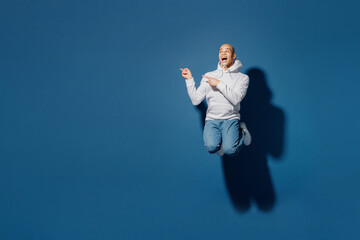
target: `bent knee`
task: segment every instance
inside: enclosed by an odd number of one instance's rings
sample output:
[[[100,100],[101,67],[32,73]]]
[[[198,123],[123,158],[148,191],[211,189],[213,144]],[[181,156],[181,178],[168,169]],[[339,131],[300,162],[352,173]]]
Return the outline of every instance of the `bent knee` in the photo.
[[[216,145],[206,145],[205,147],[209,153],[216,153],[220,148],[220,146]]]
[[[237,151],[237,147],[226,147],[224,146],[223,148],[224,154],[228,155],[232,155],[236,153]]]

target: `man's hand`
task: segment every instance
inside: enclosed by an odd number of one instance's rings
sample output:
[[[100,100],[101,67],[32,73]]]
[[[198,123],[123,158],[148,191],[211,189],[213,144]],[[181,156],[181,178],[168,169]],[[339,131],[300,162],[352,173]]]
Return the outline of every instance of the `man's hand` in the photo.
[[[215,87],[220,83],[220,81],[214,78],[204,75],[203,76],[203,77],[208,79],[208,82],[210,86]]]
[[[192,75],[190,70],[187,68],[183,68],[185,69],[180,68],[180,69],[182,72],[182,77],[184,77],[186,79],[192,79]]]

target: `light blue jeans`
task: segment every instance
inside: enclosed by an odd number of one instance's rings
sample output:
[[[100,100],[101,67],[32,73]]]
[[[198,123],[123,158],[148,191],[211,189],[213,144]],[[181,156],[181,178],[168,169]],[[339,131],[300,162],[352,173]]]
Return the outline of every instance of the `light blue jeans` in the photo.
[[[240,150],[243,144],[244,134],[242,130],[240,133],[239,122],[238,118],[231,120],[207,120],[205,123],[203,135],[204,143],[205,147],[209,153],[215,153],[221,149],[221,144],[223,148],[224,154],[231,155],[236,155]]]

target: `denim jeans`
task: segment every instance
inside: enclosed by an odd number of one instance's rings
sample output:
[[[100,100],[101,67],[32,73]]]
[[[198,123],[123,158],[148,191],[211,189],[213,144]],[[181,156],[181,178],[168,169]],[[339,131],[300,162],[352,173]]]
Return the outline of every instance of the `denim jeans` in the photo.
[[[205,123],[203,135],[204,143],[205,147],[209,153],[214,153],[221,149],[221,144],[223,148],[224,154],[231,155],[236,155],[240,150],[243,144],[243,140],[244,136],[243,131],[240,132],[239,125],[239,119],[234,119],[232,120],[207,120]]]

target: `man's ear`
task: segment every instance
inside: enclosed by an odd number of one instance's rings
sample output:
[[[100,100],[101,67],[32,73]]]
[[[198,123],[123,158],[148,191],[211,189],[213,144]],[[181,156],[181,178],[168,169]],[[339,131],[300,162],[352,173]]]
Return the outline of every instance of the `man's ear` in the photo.
[[[234,61],[236,58],[236,54],[234,52],[233,57]]]

